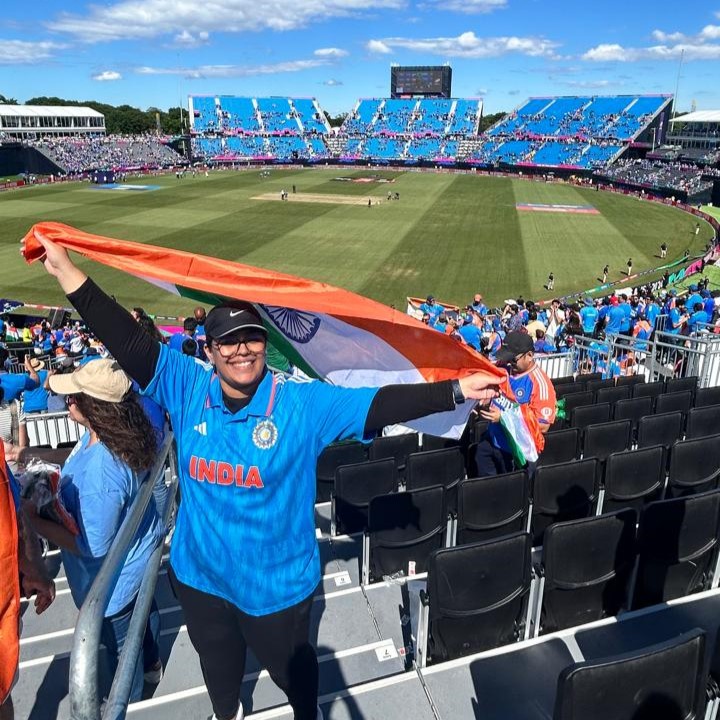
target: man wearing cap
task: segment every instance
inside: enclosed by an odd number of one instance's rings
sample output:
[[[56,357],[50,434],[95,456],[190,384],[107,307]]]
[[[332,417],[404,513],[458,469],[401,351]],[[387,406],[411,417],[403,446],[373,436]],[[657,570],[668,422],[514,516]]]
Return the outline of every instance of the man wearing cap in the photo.
[[[24,391],[23,396],[23,407],[25,413],[43,412],[47,412],[48,408],[48,393],[47,384],[48,372],[45,368],[45,362],[36,358],[32,358],[28,355],[26,358],[26,365],[30,366],[37,376],[38,380],[38,386],[33,389]]]
[[[686,306],[690,312],[693,312],[696,304],[699,303],[705,303],[701,295],[697,284],[692,284],[688,287],[689,295],[686,300]]]
[[[433,295],[428,295],[425,303],[421,304],[420,309],[423,313],[427,313],[430,317],[430,325],[435,325],[440,315],[443,311],[443,307],[437,304]]]
[[[180,485],[182,494],[171,550],[169,575],[182,606],[189,636],[198,654],[216,720],[230,720],[244,717],[240,696],[248,646],[287,696],[296,720],[323,718],[318,705],[318,668],[316,652],[309,639],[313,595],[320,580],[320,558],[314,526],[315,476],[317,458],[326,446],[339,439],[368,439],[383,427],[455,408],[467,398],[485,403],[496,396],[495,380],[482,373],[452,381],[351,389],[313,381],[304,381],[270,372],[266,364],[267,333],[258,310],[248,302],[228,301],[209,311],[205,325],[209,366],[157,343],[119,306],[74,265],[65,250],[44,238],[46,270],[55,277],[93,331],[144,392],[167,410],[176,436]]]
[[[506,368],[509,376],[509,384],[516,402],[527,407],[529,414],[534,420],[533,427],[537,429],[534,439],[539,453],[544,445],[543,435],[548,431],[556,417],[556,397],[554,388],[550,379],[534,360],[534,346],[532,338],[525,332],[514,332],[507,334],[496,356],[496,364]],[[487,431],[477,444],[476,457],[476,467],[479,478],[514,471],[514,463],[507,437],[500,424],[501,410],[491,402],[479,412],[480,416],[490,423]]]
[[[625,314],[620,306],[619,299],[615,294],[610,299],[610,306],[606,318],[606,322],[605,331],[607,335],[611,334],[616,335],[621,333],[622,329],[622,324],[625,319]]]

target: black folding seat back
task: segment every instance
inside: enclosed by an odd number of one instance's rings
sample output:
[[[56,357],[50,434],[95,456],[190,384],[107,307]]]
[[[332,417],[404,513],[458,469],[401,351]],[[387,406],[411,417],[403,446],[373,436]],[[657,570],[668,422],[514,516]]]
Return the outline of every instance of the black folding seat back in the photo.
[[[339,466],[362,463],[367,459],[366,447],[361,442],[347,442],[331,445],[325,448],[320,455],[317,462],[316,475],[317,483],[316,502],[322,502],[329,501],[333,490],[336,470]]]
[[[460,657],[514,642],[522,637],[525,627],[531,579],[531,543],[529,533],[518,533],[491,541],[460,546],[438,551],[430,559],[428,571],[429,626],[428,651],[434,662]]]
[[[682,435],[684,418],[682,412],[674,412],[644,417],[639,421],[637,436],[639,448],[658,445],[662,445],[669,449]]]
[[[533,499],[532,520],[533,545],[541,546],[545,528],[554,523],[583,518],[593,514],[597,495],[599,479],[598,461],[593,458],[553,465],[545,465],[537,468],[534,478],[532,495]]]
[[[465,476],[465,464],[462,452],[459,448],[451,448],[447,449],[416,453],[408,456],[405,476],[407,490],[414,490],[435,485],[442,485],[449,490],[448,500],[448,511],[454,512],[457,504],[457,485]]]
[[[576,392],[563,396],[565,403],[565,410],[568,417],[574,408],[584,406],[591,405],[594,399],[592,392],[585,391],[583,392]]]
[[[379,581],[385,576],[401,572],[406,575],[411,574],[411,567],[417,573],[426,572],[429,553],[443,547],[447,530],[447,511],[445,505],[445,490],[441,485],[419,490],[378,496],[371,499],[368,512],[368,534],[369,556],[367,560],[370,581]]]
[[[648,503],[661,499],[664,488],[667,452],[665,446],[658,445],[631,451],[615,453],[608,456],[605,463],[603,513],[630,507],[639,510]]]
[[[609,403],[612,405],[618,401],[627,399],[631,397],[631,386],[615,386],[598,389],[595,394],[595,401],[598,403]]]
[[[399,473],[402,474],[405,469],[408,455],[417,452],[419,448],[419,435],[415,432],[398,435],[376,437],[372,442],[370,446],[369,455],[369,460],[377,460],[390,458],[394,459]]]
[[[645,396],[619,400],[615,404],[613,410],[613,416],[615,420],[629,419],[633,422],[633,426],[636,427],[641,418],[653,414],[653,398]]]
[[[649,382],[638,384],[633,387],[633,397],[650,397],[655,398],[664,392],[664,381],[655,381],[653,382]]]
[[[622,608],[627,606],[630,581],[635,563],[635,538],[637,515],[634,509],[626,509],[619,512],[551,525],[546,529],[543,548],[544,585],[541,620],[541,632],[548,633],[617,615]]]
[[[705,437],[720,434],[720,405],[708,405],[706,406],[696,407],[690,410],[687,417],[686,439],[692,439]]]
[[[590,392],[595,393],[601,389],[606,389],[611,388],[615,386],[615,382],[614,378],[609,378],[605,379],[601,379],[593,380],[586,381],[585,387],[586,391]]]
[[[458,491],[457,544],[469,544],[492,539],[517,532],[526,531],[530,499],[530,480],[526,471],[512,473],[480,478],[467,479],[460,482]]]
[[[448,438],[427,434],[423,434],[422,439],[422,450],[423,452],[435,450],[441,450],[451,448],[458,448],[462,445],[458,439]]]
[[[569,666],[561,672],[558,682],[553,720],[699,720],[703,717],[705,704],[706,673],[704,669],[705,631],[696,628],[667,641],[619,655],[577,663]]]
[[[566,383],[555,385],[554,387],[557,398],[562,398],[572,394],[576,394],[584,392],[584,384],[580,382],[574,382],[572,383]]]
[[[567,376],[563,376],[558,378],[551,378],[551,381],[554,387],[565,384],[571,384],[575,383],[575,378],[572,374]]]
[[[589,425],[607,422],[610,420],[611,407],[609,403],[584,406],[574,408],[570,413],[570,426],[583,429]]]
[[[717,551],[720,514],[720,489],[701,494],[650,503],[642,510],[638,532],[638,563],[632,605],[633,609],[651,606],[707,589],[710,585],[713,566]]]
[[[470,442],[479,442],[487,430],[489,426],[488,422],[484,420],[478,420],[474,423],[470,437]]]
[[[686,391],[690,391],[694,399],[694,397],[697,390],[699,378],[698,376],[688,376],[690,377],[678,378],[670,378],[665,381],[665,393],[673,393]]]
[[[538,464],[553,464],[565,462],[575,459],[579,456],[580,444],[580,432],[578,428],[567,428],[562,430],[550,431],[544,436],[545,442],[544,448],[538,459]]]
[[[671,450],[666,497],[676,497],[708,491],[717,487],[720,477],[720,435],[675,442]]]
[[[703,407],[711,405],[720,405],[720,386],[712,387],[698,388],[695,395],[695,407]]]
[[[634,386],[638,384],[642,384],[646,382],[645,377],[641,375],[624,375],[616,378],[616,386]]]
[[[624,420],[617,420],[610,422],[590,425],[585,428],[583,448],[583,457],[588,458],[594,457],[603,460],[612,453],[629,449],[631,439],[632,421],[628,419]]]
[[[594,372],[592,373],[588,373],[577,375],[576,382],[582,382],[586,383],[592,381],[603,380],[603,372]]]
[[[663,413],[676,412],[688,413],[693,403],[693,396],[691,390],[679,390],[671,393],[665,393],[657,397],[655,403],[655,412],[659,414]]]
[[[333,498],[333,522],[336,534],[351,534],[365,531],[367,524],[368,504],[373,497],[395,492],[398,486],[396,469],[394,459],[371,461],[354,465],[341,466],[336,471]]]

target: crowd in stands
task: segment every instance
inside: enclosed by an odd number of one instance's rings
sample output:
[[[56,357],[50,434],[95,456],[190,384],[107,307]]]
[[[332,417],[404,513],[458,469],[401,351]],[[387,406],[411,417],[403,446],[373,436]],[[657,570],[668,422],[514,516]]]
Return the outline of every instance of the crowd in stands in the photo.
[[[170,167],[182,162],[183,158],[166,144],[166,138],[150,135],[109,135],[93,137],[45,137],[35,140],[22,141],[46,155],[68,174],[80,174],[96,169],[105,170],[109,169],[152,168]]]
[[[636,338],[640,342],[650,339],[656,330],[679,337],[720,331],[720,290],[708,290],[708,280],[704,279],[697,284],[690,285],[687,297],[679,297],[675,289],[655,291],[651,286],[634,288],[631,294],[610,295],[596,299],[587,297],[577,303],[554,300],[548,305],[540,305],[531,300],[508,300],[502,308],[490,308],[484,303],[482,294],[476,294],[471,303],[456,311],[441,305],[430,295],[420,307],[423,322],[431,327],[473,347],[493,360],[507,333],[518,331],[529,333],[537,354],[559,353],[572,349],[577,335],[598,340],[619,335]]]
[[[606,168],[603,173],[608,179],[663,191],[671,191],[684,192],[691,195],[712,189],[712,181],[709,177],[720,178],[720,169],[714,168],[700,168],[694,164],[683,162],[663,162],[659,160],[641,159],[621,160]]]

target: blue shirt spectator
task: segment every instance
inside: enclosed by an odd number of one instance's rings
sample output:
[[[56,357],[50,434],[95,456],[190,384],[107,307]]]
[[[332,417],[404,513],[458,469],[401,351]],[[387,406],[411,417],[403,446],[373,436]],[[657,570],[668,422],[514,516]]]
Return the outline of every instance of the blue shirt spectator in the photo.
[[[587,304],[579,310],[582,323],[583,332],[589,335],[594,333],[597,323],[599,315],[598,309],[593,304]]]
[[[623,315],[621,322],[621,326],[620,333],[630,333],[632,309],[629,303],[626,300],[625,302],[621,302],[619,306],[622,311]]]
[[[608,321],[607,319],[606,332],[609,334],[618,334],[622,332],[622,324],[626,316],[620,305],[615,305],[610,307],[607,315]]]
[[[474,323],[470,323],[468,324],[464,324],[458,331],[465,342],[476,350],[481,350],[481,331]]]

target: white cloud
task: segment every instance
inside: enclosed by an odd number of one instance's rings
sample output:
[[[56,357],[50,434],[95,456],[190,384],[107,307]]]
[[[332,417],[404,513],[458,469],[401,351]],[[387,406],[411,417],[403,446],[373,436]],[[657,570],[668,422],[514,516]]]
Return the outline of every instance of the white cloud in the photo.
[[[359,15],[374,9],[397,9],[405,6],[406,0],[292,0],[270,0],[260,3],[255,0],[216,0],[202,4],[194,0],[121,0],[105,5],[93,4],[86,15],[63,13],[46,25],[53,31],[73,35],[86,42],[92,43],[123,39],[151,38],[170,34],[182,36],[188,27],[193,28],[194,34],[218,32],[235,33],[268,29],[280,31],[300,28],[314,21],[320,21],[335,17],[349,17]]]
[[[563,81],[562,84],[569,87],[580,89],[598,89],[605,88],[611,85],[616,84],[608,80],[603,80],[577,81],[570,80],[566,81]]]
[[[386,44],[382,41],[378,40],[369,40],[366,44],[366,48],[369,52],[377,54],[391,54],[392,52],[391,48]]]
[[[273,64],[253,66],[223,65],[203,65],[196,67],[174,68],[163,68],[144,66],[137,69],[137,73],[143,75],[173,75],[182,76],[189,79],[213,78],[248,77],[254,76],[296,72],[326,65],[326,60],[310,60],[302,60],[282,62]]]
[[[424,9],[430,8],[437,10],[439,5],[443,11],[449,11],[467,14],[487,14],[507,7],[507,0],[437,0],[437,2],[432,4],[429,3],[419,6]]]
[[[50,42],[38,42],[14,40],[0,40],[0,65],[21,64],[30,64],[48,59],[54,55],[55,51],[66,47],[66,45]]]
[[[371,40],[365,45],[369,51],[379,53],[387,53],[397,49],[402,49],[446,57],[481,58],[497,57],[513,53],[533,57],[557,57],[555,50],[560,44],[543,38],[510,36],[481,38],[476,36],[474,32],[468,31],[456,37],[443,37],[418,39],[395,37]]]
[[[104,71],[92,76],[92,80],[97,81],[103,82],[110,81],[116,81],[122,79],[121,73],[114,71]]]
[[[342,86],[343,82],[339,80],[335,79],[330,79],[323,81],[323,85],[330,87]]]
[[[475,95],[478,96],[484,96],[488,94],[488,89],[484,88],[480,88],[475,91]]]
[[[210,36],[207,31],[201,31],[194,35],[184,28],[181,33],[176,34],[173,39],[174,43],[177,45],[187,48],[199,47],[208,43]]]
[[[600,44],[581,55],[583,60],[594,62],[631,62],[651,60],[668,60],[675,61],[680,59],[681,55],[688,61],[697,60],[715,60],[720,59],[720,43],[713,41],[720,41],[720,25],[707,25],[695,35],[690,35],[680,32],[667,32],[660,30],[654,30],[651,35],[658,44],[644,47],[627,47],[617,44]]]
[[[348,55],[348,51],[338,48],[322,48],[315,50],[313,54],[318,57],[335,58],[340,58],[344,57]]]

